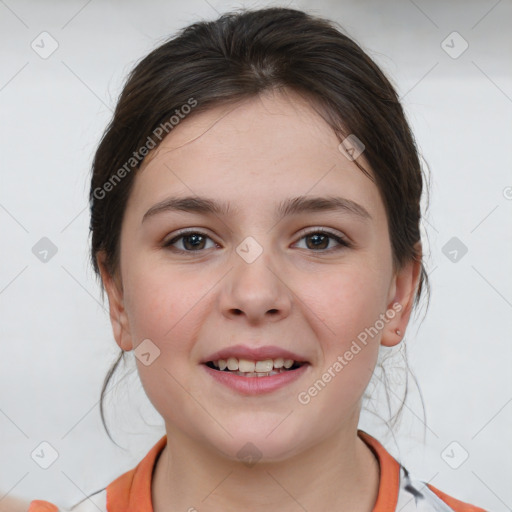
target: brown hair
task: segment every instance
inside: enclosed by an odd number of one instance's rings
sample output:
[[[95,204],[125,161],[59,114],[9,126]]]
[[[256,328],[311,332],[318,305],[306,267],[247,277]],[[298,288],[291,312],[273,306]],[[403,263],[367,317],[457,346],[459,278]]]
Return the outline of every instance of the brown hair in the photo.
[[[197,22],[187,27],[143,58],[129,74],[112,119],[105,132],[94,157],[90,193],[91,261],[97,277],[101,278],[96,258],[99,251],[105,251],[107,271],[114,277],[119,273],[119,240],[123,216],[136,172],[142,160],[138,152],[154,139],[159,128],[193,99],[196,105],[189,116],[193,116],[214,106],[241,101],[268,90],[290,89],[306,97],[334,131],[341,141],[350,134],[355,134],[365,147],[364,155],[374,175],[353,161],[378,187],[387,213],[394,268],[398,269],[411,260],[422,260],[414,246],[420,239],[421,202],[423,175],[415,142],[394,88],[380,69],[356,42],[342,32],[337,23],[293,9],[276,7],[255,10],[242,10],[225,14],[214,21]],[[103,400],[107,386],[124,354],[122,350],[104,380],[100,403],[102,421],[109,435],[104,419]],[[418,305],[422,291],[430,288],[425,268],[421,261],[421,273],[414,306]],[[402,410],[404,399],[394,421]]]

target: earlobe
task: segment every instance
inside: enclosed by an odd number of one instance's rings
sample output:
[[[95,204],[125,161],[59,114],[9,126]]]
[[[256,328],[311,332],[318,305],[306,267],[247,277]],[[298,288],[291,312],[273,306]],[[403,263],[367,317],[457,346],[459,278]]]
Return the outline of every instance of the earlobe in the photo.
[[[129,351],[133,349],[127,314],[124,305],[123,289],[120,280],[117,276],[112,276],[108,270],[105,262],[106,258],[104,251],[99,251],[96,258],[100,272],[102,282],[108,297],[109,307],[109,314],[115,340],[122,350]]]
[[[421,243],[419,242],[415,245],[416,251],[416,258],[411,260],[398,271],[393,278],[392,284],[390,288],[390,300],[387,307],[389,312],[394,311],[395,313],[384,329],[381,339],[381,345],[390,347],[399,344],[402,340],[410,318],[412,311],[421,273]]]

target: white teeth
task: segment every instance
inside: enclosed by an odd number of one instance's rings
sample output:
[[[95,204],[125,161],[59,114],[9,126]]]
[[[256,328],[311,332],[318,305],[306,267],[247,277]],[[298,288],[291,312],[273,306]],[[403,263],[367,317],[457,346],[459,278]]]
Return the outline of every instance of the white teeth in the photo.
[[[227,359],[227,368],[232,371],[235,371],[239,369],[238,364],[239,366],[238,359],[234,358],[235,357],[231,357]]]
[[[272,359],[267,359],[269,360],[260,361],[256,362],[255,367],[255,371],[258,372],[262,372],[264,373],[269,372],[273,369],[274,363]]]
[[[241,372],[250,373],[255,371],[255,367],[257,367],[257,363],[256,365],[253,361],[242,359],[240,359],[238,363],[238,370]],[[260,371],[262,370],[258,370],[256,371]]]
[[[220,359],[212,362],[215,367],[222,371],[227,369],[238,374],[243,374],[247,376],[263,376],[276,374],[291,368],[294,364],[294,360],[290,359],[285,359],[281,357],[274,359],[268,359],[260,361],[253,361],[245,359],[238,359],[234,357],[230,357],[227,359]]]
[[[282,358],[276,358],[274,361],[274,368],[282,368],[284,364],[284,359]]]

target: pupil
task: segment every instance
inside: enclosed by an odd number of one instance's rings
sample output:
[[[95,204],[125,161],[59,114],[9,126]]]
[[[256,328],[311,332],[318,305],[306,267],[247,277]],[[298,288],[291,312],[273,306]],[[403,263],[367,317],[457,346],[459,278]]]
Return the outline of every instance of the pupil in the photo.
[[[321,234],[313,234],[315,235],[310,235],[310,237],[309,238],[313,240],[313,239],[317,241],[320,239],[318,238],[323,238],[324,246],[325,244],[325,240],[327,240],[327,238],[325,235]],[[324,248],[326,247],[321,247],[319,246],[323,243],[322,242],[321,240],[320,243],[321,244],[313,243],[313,248]]]
[[[198,248],[198,243],[201,244],[201,241],[198,242],[198,239],[202,239],[203,238],[201,235],[197,234],[190,234],[192,235],[187,235],[184,239],[185,246],[190,245],[186,243],[192,239],[196,240],[194,241],[196,242],[192,242],[191,247],[196,249]],[[189,248],[191,248],[190,247],[186,247]]]

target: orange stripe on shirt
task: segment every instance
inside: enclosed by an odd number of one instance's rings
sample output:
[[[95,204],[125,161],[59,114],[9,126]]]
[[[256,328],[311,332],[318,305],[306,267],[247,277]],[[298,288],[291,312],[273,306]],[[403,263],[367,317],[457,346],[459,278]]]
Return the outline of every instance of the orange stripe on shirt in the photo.
[[[43,500],[33,500],[32,502],[31,500],[29,507],[28,512],[58,512],[58,507],[51,503]]]
[[[379,485],[378,496],[372,512],[388,512],[395,511],[397,506],[399,489],[400,467],[398,463],[385,448],[381,445],[379,441],[362,430],[358,430],[359,437],[365,442],[378,458],[380,469]]]
[[[479,507],[463,502],[452,497],[448,495],[436,488],[430,484],[426,486],[440,498],[456,512],[486,512],[485,510]]]
[[[108,512],[153,512],[151,493],[152,475],[156,459],[167,443],[167,437],[165,434],[151,449],[141,462],[133,469],[125,473],[108,485],[107,490],[107,508]]]

